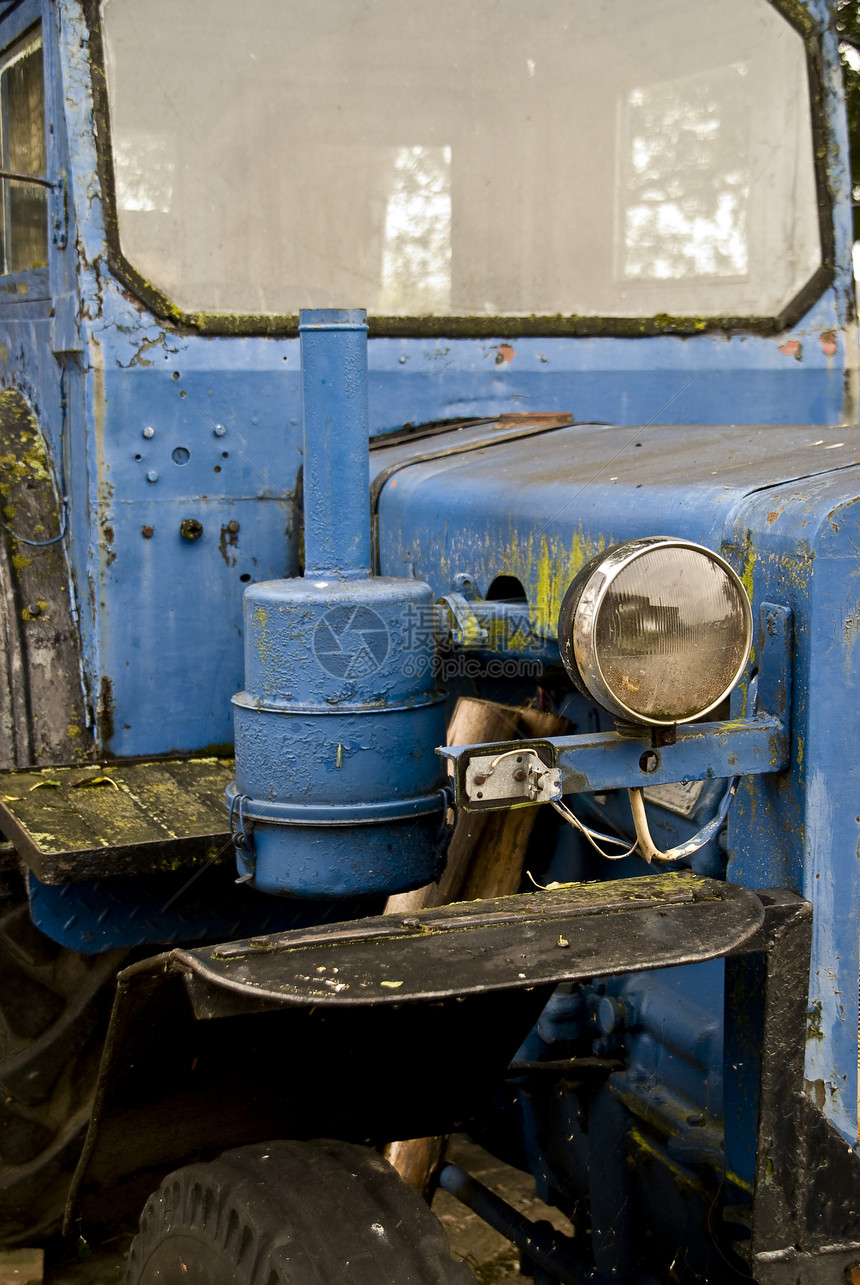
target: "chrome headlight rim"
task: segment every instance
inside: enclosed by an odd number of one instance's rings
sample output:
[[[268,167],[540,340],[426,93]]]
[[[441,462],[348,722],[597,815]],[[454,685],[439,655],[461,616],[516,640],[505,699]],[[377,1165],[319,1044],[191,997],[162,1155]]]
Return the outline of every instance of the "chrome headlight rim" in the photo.
[[[620,721],[652,727],[664,727],[693,722],[709,714],[722,703],[738,683],[748,662],[752,644],[752,612],[748,595],[740,577],[722,556],[705,546],[679,537],[656,536],[639,538],[614,545],[594,557],[579,571],[566,592],[559,615],[558,639],[561,658],[568,673],[577,687]],[[672,548],[684,549],[703,555],[722,571],[736,590],[744,621],[745,644],[740,661],[729,683],[725,684],[717,698],[697,709],[676,718],[651,717],[630,707],[609,684],[600,664],[595,641],[595,627],[602,606],[608,593],[622,572],[634,562],[654,551]]]

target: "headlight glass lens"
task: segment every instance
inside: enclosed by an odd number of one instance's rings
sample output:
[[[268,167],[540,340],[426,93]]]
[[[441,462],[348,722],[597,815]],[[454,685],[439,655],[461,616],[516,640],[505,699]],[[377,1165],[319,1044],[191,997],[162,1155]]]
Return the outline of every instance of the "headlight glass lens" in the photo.
[[[683,541],[657,539],[618,546],[591,564],[574,583],[573,613],[565,624],[572,633],[572,648],[559,638],[565,662],[574,661],[578,680],[601,704],[620,717],[655,724],[685,723],[712,710],[731,691],[747,662],[751,640],[751,612],[746,592],[731,567],[711,551]]]

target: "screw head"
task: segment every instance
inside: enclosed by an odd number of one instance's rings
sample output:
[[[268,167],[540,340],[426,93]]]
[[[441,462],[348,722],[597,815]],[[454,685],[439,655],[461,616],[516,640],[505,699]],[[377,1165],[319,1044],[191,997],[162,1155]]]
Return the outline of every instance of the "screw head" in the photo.
[[[216,424],[213,429],[214,435],[219,438],[226,435],[226,428],[220,424]]]
[[[146,473],[146,478],[147,482],[153,484],[157,482],[159,476],[157,470],[151,470]]]
[[[200,538],[203,532],[203,527],[201,522],[195,518],[185,518],[180,525],[180,534],[182,538],[188,541],[194,541]]]
[[[42,613],[42,606],[37,602],[29,603],[27,608],[28,614],[32,617],[39,617]]]
[[[153,438],[155,432],[154,428],[150,426],[145,426],[142,431],[142,435],[145,439],[149,439]]]

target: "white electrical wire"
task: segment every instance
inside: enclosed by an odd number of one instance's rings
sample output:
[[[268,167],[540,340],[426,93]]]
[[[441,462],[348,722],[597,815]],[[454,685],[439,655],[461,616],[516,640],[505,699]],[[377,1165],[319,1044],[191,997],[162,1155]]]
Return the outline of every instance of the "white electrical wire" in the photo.
[[[638,839],[627,847],[627,840],[595,830],[585,824],[561,801],[549,800],[554,809],[575,829],[580,833],[602,858],[609,860],[620,860],[632,854],[637,847]],[[502,760],[512,756],[518,756],[521,761],[524,756],[531,756],[540,769],[537,779],[548,770],[545,764],[534,749],[526,748],[519,748],[502,752],[493,759],[487,770],[486,775],[492,774]],[[625,850],[617,854],[607,852],[600,846],[598,841],[617,845]]]
[[[531,755],[537,762],[544,771],[546,771],[546,765],[540,758],[535,750],[530,748],[519,748],[503,752],[496,756],[490,764],[486,774],[490,775],[502,760],[508,757],[516,755],[521,759],[524,754]]]
[[[549,800],[551,805],[564,820],[582,835],[594,850],[606,860],[622,860],[632,855],[638,849],[645,862],[674,862],[690,856],[713,838],[724,822],[739,785],[740,777],[736,776],[731,781],[714,817],[691,838],[684,843],[664,851],[657,848],[650,833],[642,788],[629,788],[628,793],[636,836],[633,843],[625,848],[626,840],[593,829],[584,823],[560,800]],[[503,752],[494,758],[488,768],[487,775],[491,774],[502,760],[514,755],[530,755],[544,772],[548,769],[534,749],[523,748]],[[618,853],[606,852],[600,843],[609,843],[625,849]],[[750,693],[754,710],[756,702],[756,686],[753,678]]]
[[[733,777],[714,817],[688,841],[665,851],[659,850],[653,842],[646,816],[642,788],[631,788],[628,792],[640,853],[649,864],[653,861],[669,862],[679,860],[690,855],[702,847],[718,832],[726,818],[739,786],[740,776]],[[755,717],[757,713],[758,677],[755,673],[749,680],[747,696],[747,717]]]
[[[651,836],[645,811],[643,792],[639,787],[628,790],[638,846],[641,854],[649,864],[653,861],[668,862],[679,860],[690,855],[706,844],[717,832],[724,822],[739,785],[740,777],[736,776],[732,779],[714,817],[689,840],[666,851],[659,850],[655,845]]]
[[[627,841],[623,839],[597,831],[586,825],[561,801],[550,800],[552,807],[575,829],[581,833],[600,856],[608,860],[620,860],[632,855],[638,845],[638,838],[622,852],[615,854],[604,851],[599,845],[597,840],[615,844],[623,848]]]

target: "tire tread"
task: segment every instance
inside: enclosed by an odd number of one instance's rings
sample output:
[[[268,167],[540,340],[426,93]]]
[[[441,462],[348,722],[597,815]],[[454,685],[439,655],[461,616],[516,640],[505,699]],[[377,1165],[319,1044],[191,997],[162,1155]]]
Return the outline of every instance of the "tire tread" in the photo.
[[[374,1151],[337,1140],[293,1141],[280,1140],[233,1149],[212,1162],[191,1165],[168,1176],[147,1203],[129,1257],[126,1285],[182,1284],[180,1270],[174,1271],[171,1244],[187,1246],[189,1236],[205,1241],[205,1262],[218,1261],[222,1277],[206,1281],[210,1285],[467,1285],[475,1279],[468,1267],[451,1259],[446,1233],[421,1197],[404,1183],[390,1164]]]

